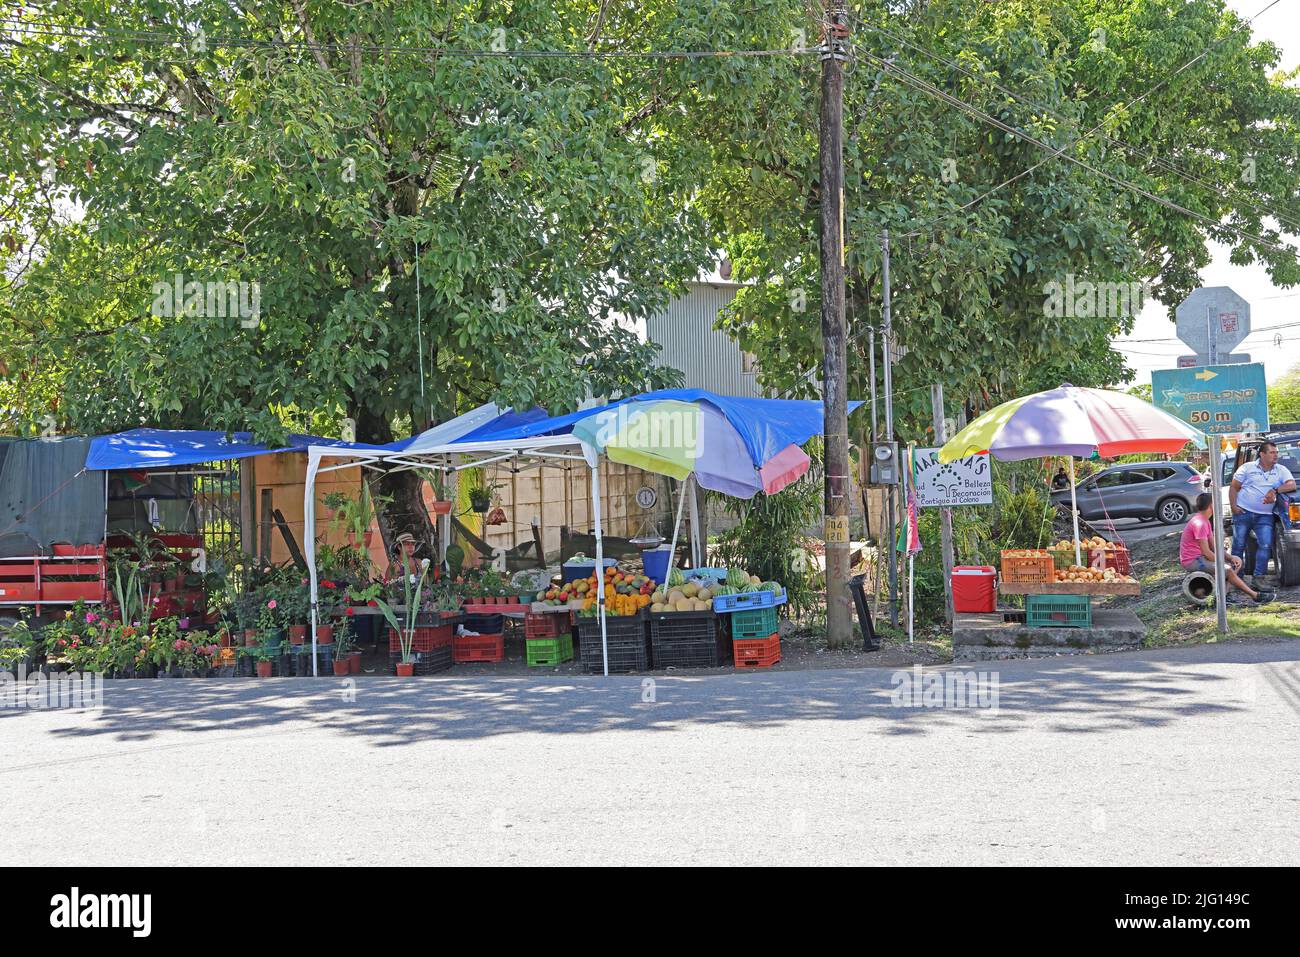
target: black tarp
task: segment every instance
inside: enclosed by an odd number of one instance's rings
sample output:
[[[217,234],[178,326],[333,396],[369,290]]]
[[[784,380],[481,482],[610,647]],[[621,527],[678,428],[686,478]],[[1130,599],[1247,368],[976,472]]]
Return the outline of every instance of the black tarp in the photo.
[[[33,439],[0,438],[0,558],[49,553],[53,544],[101,544],[104,539],[105,517],[105,479],[103,473],[87,472],[83,468],[91,441],[88,436]]]

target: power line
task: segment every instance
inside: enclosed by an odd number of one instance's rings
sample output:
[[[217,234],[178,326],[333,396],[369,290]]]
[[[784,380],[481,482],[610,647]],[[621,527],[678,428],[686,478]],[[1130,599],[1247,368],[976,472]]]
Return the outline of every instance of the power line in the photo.
[[[1020,138],[1050,153],[1048,157],[1006,182],[1011,182],[1039,167],[1048,160],[1059,156],[1094,173],[1102,178],[1183,215],[1203,221],[1212,228],[1227,231],[1277,251],[1295,256],[1295,250],[1288,246],[1278,244],[1207,216],[1158,195],[1145,188],[1109,173],[1083,160],[1063,153],[1068,146],[1058,149],[941,89],[888,61],[869,53],[863,53],[865,58],[887,70],[912,87],[944,101],[997,128]],[[909,232],[907,236],[918,236],[922,230]]]
[[[1260,333],[1293,328],[1300,326],[1300,321],[1285,323],[1253,329],[1246,337],[1248,339]],[[1180,340],[1175,336],[1167,337],[1143,339],[1132,339],[1112,340],[1117,343],[1132,343],[1136,344],[1147,343],[1176,342]]]
[[[98,27],[72,27],[60,24],[9,18],[0,18],[0,25],[19,34],[77,39],[122,40],[137,44],[179,45],[192,48],[201,43],[205,48],[298,50],[312,52],[388,54],[469,58],[574,59],[598,60],[621,59],[686,59],[744,57],[811,56],[818,53],[816,48],[721,50],[716,49],[647,51],[625,50],[538,50],[419,46],[398,46],[279,40],[260,40],[249,37],[209,36],[203,33],[186,34],[158,31],[124,31]]]
[[[1074,119],[1054,110],[1049,106],[1022,95],[963,66],[957,61],[912,42],[904,37],[878,26],[857,18],[860,25],[948,66],[981,83],[991,83],[994,88],[1022,103],[1067,123],[1073,123]],[[1144,150],[1102,132],[1101,138],[1111,144],[1144,158],[1169,172],[1204,189],[1214,192],[1222,192],[1224,187],[1205,182],[1168,162],[1153,150]],[[1235,201],[1256,212],[1274,218],[1291,227],[1291,231],[1300,233],[1300,221],[1257,205],[1241,197],[1234,197]],[[996,191],[1019,177],[1014,177],[983,195]],[[1080,141],[1103,127],[1099,126],[1080,137]],[[967,208],[980,200],[976,199],[962,209]]]

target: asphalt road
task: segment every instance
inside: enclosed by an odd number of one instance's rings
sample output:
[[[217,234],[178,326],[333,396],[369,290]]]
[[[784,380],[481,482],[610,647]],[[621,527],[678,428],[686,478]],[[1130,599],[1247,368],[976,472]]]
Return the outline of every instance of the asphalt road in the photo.
[[[1164,525],[1157,520],[1143,521],[1135,519],[1090,520],[1089,524],[1099,533],[1109,538],[1117,537],[1126,543],[1131,544],[1171,534],[1174,545],[1171,554],[1176,554],[1176,543],[1184,525]],[[1090,533],[1085,531],[1085,538]]]
[[[880,669],[657,678],[650,703],[640,678],[361,678],[350,702],[339,679],[107,682],[105,707],[96,717],[63,711],[0,710],[0,802],[9,818],[11,839],[0,843],[0,865],[519,863],[708,864],[762,863],[977,864],[1300,864],[1300,642],[1280,642],[999,664],[997,710],[903,708],[891,703],[892,672]]]

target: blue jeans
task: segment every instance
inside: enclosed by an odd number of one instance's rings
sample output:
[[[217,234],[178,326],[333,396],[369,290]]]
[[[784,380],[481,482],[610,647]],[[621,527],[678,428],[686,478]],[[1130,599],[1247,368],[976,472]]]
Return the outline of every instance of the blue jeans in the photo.
[[[1258,543],[1253,574],[1257,576],[1265,575],[1272,547],[1274,530],[1272,514],[1260,514],[1247,511],[1233,516],[1233,537],[1232,554],[1244,560],[1247,538],[1252,530]],[[1248,570],[1243,567],[1243,572]]]

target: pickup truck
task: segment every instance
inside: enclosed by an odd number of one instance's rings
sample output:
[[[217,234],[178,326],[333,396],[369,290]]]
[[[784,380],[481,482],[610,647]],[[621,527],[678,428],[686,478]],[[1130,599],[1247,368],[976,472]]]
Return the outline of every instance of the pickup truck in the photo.
[[[1279,455],[1278,462],[1289,470],[1300,486],[1300,432],[1278,433],[1243,441],[1232,458],[1225,457],[1222,463],[1222,502],[1225,526],[1230,529],[1232,516],[1228,499],[1228,488],[1236,469],[1256,459],[1260,448],[1266,440],[1278,445]],[[1271,559],[1281,586],[1300,585],[1300,492],[1290,506],[1291,529],[1284,528],[1281,518],[1274,518],[1274,542]],[[1256,544],[1253,537],[1246,542],[1245,569],[1253,568]]]

